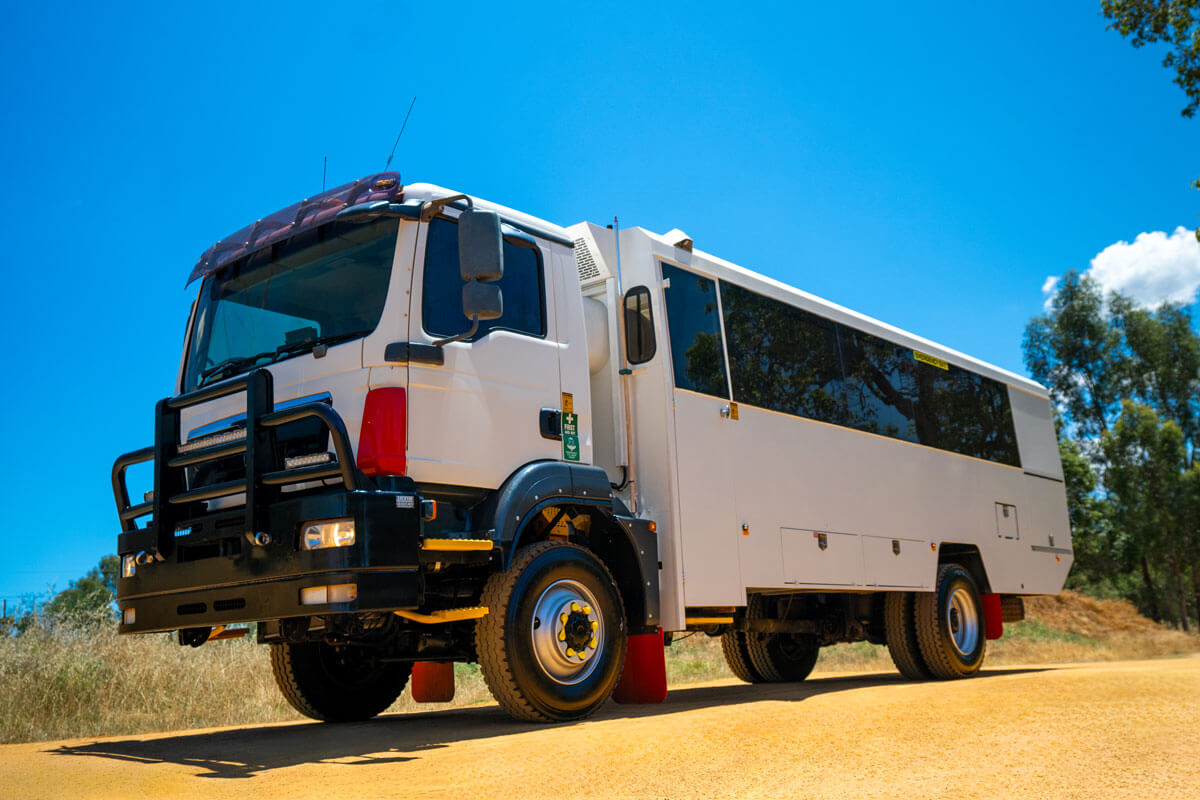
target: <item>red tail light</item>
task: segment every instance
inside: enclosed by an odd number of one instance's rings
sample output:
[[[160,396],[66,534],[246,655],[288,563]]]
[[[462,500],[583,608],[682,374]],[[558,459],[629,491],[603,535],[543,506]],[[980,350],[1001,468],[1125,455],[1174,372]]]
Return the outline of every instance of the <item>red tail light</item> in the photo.
[[[406,448],[407,414],[405,389],[397,387],[371,389],[366,396],[358,447],[357,467],[368,476],[387,475],[404,475],[406,471]]]

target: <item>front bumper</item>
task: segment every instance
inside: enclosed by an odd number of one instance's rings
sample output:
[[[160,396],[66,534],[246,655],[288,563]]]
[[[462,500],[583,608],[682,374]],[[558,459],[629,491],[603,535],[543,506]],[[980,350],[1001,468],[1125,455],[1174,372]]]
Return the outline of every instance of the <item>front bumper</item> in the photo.
[[[422,529],[419,494],[376,490],[310,495],[273,504],[264,516],[269,542],[241,530],[242,511],[211,515],[176,533],[171,555],[137,567],[133,577],[118,579],[118,603],[121,610],[120,633],[139,633],[279,619],[320,614],[420,608],[423,597],[418,560]],[[353,545],[309,551],[299,549],[300,528],[306,522],[332,519],[354,519],[356,540]],[[356,583],[358,596],[351,602],[313,605],[300,603],[301,590],[308,587]],[[121,556],[143,551],[158,536],[152,528],[120,534]],[[134,622],[125,624],[128,609],[133,609]]]

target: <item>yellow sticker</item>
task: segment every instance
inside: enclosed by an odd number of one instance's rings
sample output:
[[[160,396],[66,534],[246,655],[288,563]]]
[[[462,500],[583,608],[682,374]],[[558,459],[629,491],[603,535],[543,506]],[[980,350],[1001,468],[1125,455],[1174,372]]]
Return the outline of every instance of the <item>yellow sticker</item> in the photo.
[[[562,400],[562,412],[565,414],[574,414],[573,403],[573,394],[564,392],[561,396]]]
[[[913,355],[916,360],[920,362],[925,363],[943,370],[948,370],[949,366],[947,362],[943,360],[927,354],[914,350]]]

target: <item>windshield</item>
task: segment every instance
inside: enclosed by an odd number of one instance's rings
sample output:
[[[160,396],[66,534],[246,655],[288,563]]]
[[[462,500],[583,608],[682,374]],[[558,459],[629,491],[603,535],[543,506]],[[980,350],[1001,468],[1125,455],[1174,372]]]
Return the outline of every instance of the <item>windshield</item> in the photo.
[[[396,219],[386,219],[367,224],[330,223],[234,262],[203,282],[193,325],[183,387],[185,392],[261,365],[311,351],[318,344],[331,345],[362,337],[374,330],[380,320],[389,281],[398,226]]]

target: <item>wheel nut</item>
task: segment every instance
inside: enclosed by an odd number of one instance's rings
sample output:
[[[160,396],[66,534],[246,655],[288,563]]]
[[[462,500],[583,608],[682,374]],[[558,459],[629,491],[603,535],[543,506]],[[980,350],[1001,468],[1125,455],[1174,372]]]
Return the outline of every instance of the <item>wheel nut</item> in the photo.
[[[576,653],[573,649],[568,647],[566,650],[566,655],[569,657],[573,657],[577,654]]]
[[[572,602],[570,608],[571,612],[577,612],[581,610],[579,605],[575,602]]]

